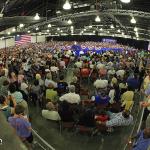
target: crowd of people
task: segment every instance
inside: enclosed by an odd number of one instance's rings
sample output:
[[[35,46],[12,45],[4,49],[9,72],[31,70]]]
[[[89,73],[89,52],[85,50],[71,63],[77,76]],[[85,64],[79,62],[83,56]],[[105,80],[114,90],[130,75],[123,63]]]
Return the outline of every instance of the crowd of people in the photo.
[[[135,144],[133,150],[138,150],[142,143],[143,139],[147,145],[144,150],[150,145],[150,130],[149,126],[150,114],[149,116],[150,108],[150,72],[147,67],[147,58],[141,54],[132,52],[125,46],[121,47],[125,49],[122,53],[113,51],[107,51],[100,54],[89,52],[76,56],[72,49],[62,51],[59,46],[65,46],[67,42],[56,42],[52,41],[47,43],[31,44],[25,46],[13,47],[1,50],[0,59],[0,109],[3,113],[10,124],[16,131],[17,135],[24,141],[28,141],[28,143],[32,143],[33,139],[31,129],[29,105],[32,105],[41,109],[41,113],[44,118],[55,121],[58,121],[65,125],[65,123],[70,123],[71,127],[76,127],[80,131],[87,131],[82,129],[89,129],[88,131],[92,131],[96,128],[92,134],[96,134],[99,132],[112,132],[117,126],[128,126],[134,124],[134,118],[131,112],[135,102],[134,96],[136,92],[141,90],[147,98],[147,101],[141,102],[139,106],[145,108],[143,120],[146,122],[146,129],[141,133],[136,145]],[[69,83],[65,81],[66,72],[70,66],[72,70],[73,76]],[[112,44],[97,43],[96,45],[100,46],[107,45],[107,47],[112,48]],[[86,99],[81,93],[86,89],[87,89]],[[87,45],[86,41],[83,45]],[[70,45],[71,41],[67,44]],[[116,49],[118,46],[116,43]],[[93,84],[93,90],[91,90]]]

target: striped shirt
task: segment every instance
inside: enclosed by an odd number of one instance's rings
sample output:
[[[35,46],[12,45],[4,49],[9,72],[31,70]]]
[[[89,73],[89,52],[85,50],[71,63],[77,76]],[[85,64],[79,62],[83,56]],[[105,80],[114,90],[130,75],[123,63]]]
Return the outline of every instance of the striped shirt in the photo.
[[[130,114],[129,118],[125,118],[122,116],[122,112],[117,113],[116,114],[114,113],[110,116],[110,120],[106,122],[106,126],[108,127],[121,126],[127,126],[133,123],[133,118]]]

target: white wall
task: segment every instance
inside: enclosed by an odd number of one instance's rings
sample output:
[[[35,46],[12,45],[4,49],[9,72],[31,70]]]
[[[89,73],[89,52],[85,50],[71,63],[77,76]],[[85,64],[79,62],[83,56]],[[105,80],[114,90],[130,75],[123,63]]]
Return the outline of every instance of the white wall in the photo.
[[[32,36],[31,39],[31,43],[41,42],[45,42],[46,40],[46,39],[45,35],[41,35],[40,37],[39,34],[36,38],[36,36]]]
[[[13,38],[9,38],[11,39],[6,39],[6,41],[4,40],[0,40],[0,48],[5,48],[5,44],[6,44],[6,47],[15,46],[15,39]],[[5,42],[6,42],[7,43],[5,43]]]
[[[36,40],[36,36],[32,36],[31,39],[31,43],[41,42],[45,42],[46,40],[45,34],[43,37],[43,35],[39,36],[38,34],[37,38]],[[15,45],[15,38],[9,38],[11,39],[6,39],[6,47],[16,46]],[[0,40],[0,48],[5,48],[5,40]]]

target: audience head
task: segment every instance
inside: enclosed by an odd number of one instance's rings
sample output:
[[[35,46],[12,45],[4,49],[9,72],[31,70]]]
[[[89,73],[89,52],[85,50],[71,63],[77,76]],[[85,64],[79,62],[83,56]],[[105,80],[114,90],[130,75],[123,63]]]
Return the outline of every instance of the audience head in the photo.
[[[7,80],[6,79],[3,83],[3,86],[8,86],[9,85],[9,81]]]
[[[75,93],[75,86],[74,85],[70,85],[69,88],[69,92],[74,93]]]
[[[55,110],[55,107],[53,103],[52,102],[48,102],[46,105],[46,108],[50,111]]]
[[[9,90],[11,94],[12,93],[16,92],[17,89],[15,84],[11,83],[9,86]]]
[[[143,132],[144,136],[144,138],[150,138],[150,128],[145,128]]]
[[[39,84],[39,80],[35,80],[34,83],[35,86],[38,86]]]
[[[62,81],[64,80],[64,76],[62,74],[60,77],[61,82]]]
[[[5,71],[4,68],[1,72],[1,76],[5,76]]]
[[[37,80],[41,79],[41,75],[40,74],[36,74],[36,80]]]
[[[0,95],[0,104],[5,104],[6,100],[6,98],[4,96]]]
[[[15,110],[15,114],[19,115],[23,115],[25,110],[25,108],[21,105],[16,105]]]
[[[48,73],[46,76],[47,79],[50,80],[52,79],[52,77],[51,73]]]
[[[54,89],[54,85],[51,83],[49,83],[48,86],[49,89]]]
[[[130,113],[130,112],[126,110],[125,109],[122,113],[123,117],[127,119],[128,117],[129,119]]]

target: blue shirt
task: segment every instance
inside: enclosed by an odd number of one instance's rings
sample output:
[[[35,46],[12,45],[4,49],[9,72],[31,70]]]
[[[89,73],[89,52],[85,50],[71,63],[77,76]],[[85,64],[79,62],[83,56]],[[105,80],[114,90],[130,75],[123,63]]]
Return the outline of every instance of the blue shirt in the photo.
[[[143,131],[141,131],[140,133],[139,131],[139,135],[138,133],[139,137],[136,143],[134,148],[131,150],[147,150],[150,145],[150,138],[146,139],[143,138]]]
[[[138,79],[132,78],[128,78],[127,81],[128,86],[132,87],[134,89],[138,89],[139,87],[139,83]]]
[[[99,95],[95,96],[95,102],[96,104],[107,105],[109,103],[110,99],[108,96],[104,97],[98,96]]]
[[[24,138],[26,138],[30,136],[31,135],[31,131],[29,129],[31,126],[30,122],[29,122],[23,118],[10,117],[9,116],[8,121],[11,125],[16,131],[18,136]]]

